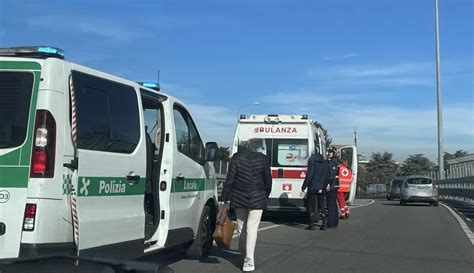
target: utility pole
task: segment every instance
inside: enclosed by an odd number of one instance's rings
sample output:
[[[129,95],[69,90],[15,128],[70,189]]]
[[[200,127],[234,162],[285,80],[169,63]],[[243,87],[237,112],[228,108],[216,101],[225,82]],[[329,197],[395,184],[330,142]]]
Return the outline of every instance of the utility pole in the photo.
[[[442,110],[441,90],[440,67],[440,61],[439,38],[439,21],[438,4],[438,0],[435,0],[435,21],[436,43],[436,68],[437,90],[437,124],[438,132],[437,130],[438,138],[438,156],[439,176],[439,180],[443,180],[445,177],[444,172],[443,145]]]
[[[354,130],[354,142],[356,149],[358,144],[358,142],[357,144],[358,138],[358,134],[356,130]]]

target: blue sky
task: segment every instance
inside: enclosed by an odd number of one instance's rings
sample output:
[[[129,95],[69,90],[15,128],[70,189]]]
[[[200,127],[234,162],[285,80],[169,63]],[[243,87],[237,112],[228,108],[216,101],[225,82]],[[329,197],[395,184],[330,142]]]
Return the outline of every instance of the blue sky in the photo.
[[[41,44],[62,47],[69,60],[133,80],[156,80],[157,69],[161,69],[161,82],[166,92],[183,100],[192,109],[205,140],[215,140],[225,146],[230,146],[240,106],[259,100],[262,105],[242,108],[241,113],[306,114],[323,123],[336,143],[352,143],[352,133],[355,128],[359,133],[359,151],[367,153],[389,151],[401,162],[410,154],[423,153],[435,161],[437,151],[436,134],[436,96],[434,30],[434,8],[432,0],[368,0],[274,1],[270,0],[170,1],[45,1],[0,0],[0,46],[36,45]],[[474,152],[474,57],[473,52],[474,2],[470,0],[440,0],[440,16],[444,136],[445,150],[449,152],[462,149]]]

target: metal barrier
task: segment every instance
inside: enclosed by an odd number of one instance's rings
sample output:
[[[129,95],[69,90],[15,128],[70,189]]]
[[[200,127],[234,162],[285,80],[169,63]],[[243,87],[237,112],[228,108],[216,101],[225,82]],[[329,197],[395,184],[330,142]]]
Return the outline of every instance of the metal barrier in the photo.
[[[461,202],[470,205],[474,205],[474,175],[469,177],[443,180],[438,182],[438,189],[441,200],[452,200]]]

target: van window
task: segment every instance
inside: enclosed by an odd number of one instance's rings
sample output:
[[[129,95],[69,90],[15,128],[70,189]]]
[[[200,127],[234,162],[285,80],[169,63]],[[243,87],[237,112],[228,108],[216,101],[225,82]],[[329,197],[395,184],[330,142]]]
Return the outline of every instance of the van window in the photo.
[[[188,113],[182,107],[175,106],[173,113],[174,113],[175,129],[176,134],[177,144],[178,151],[184,154],[195,161],[199,163],[203,163],[204,157],[204,146],[196,127],[193,121]]]
[[[34,77],[32,73],[26,72],[0,72],[0,148],[10,148],[20,146],[25,141],[27,130],[30,105]]]
[[[132,153],[136,148],[140,139],[140,129],[138,99],[134,88],[126,85],[79,72],[73,70],[72,75],[76,94],[77,108],[77,134],[78,148],[82,149],[120,153]]]

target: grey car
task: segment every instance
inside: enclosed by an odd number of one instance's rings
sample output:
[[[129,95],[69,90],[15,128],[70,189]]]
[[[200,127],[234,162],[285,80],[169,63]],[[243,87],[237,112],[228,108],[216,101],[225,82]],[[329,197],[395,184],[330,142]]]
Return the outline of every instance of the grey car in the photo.
[[[404,178],[403,181],[400,192],[400,205],[404,206],[409,202],[425,202],[430,204],[433,206],[438,206],[439,198],[438,188],[436,184],[430,177],[421,175],[412,175]]]
[[[401,185],[403,182],[403,177],[394,177],[388,186],[387,193],[387,200],[392,200],[396,198],[400,198],[400,189]]]

